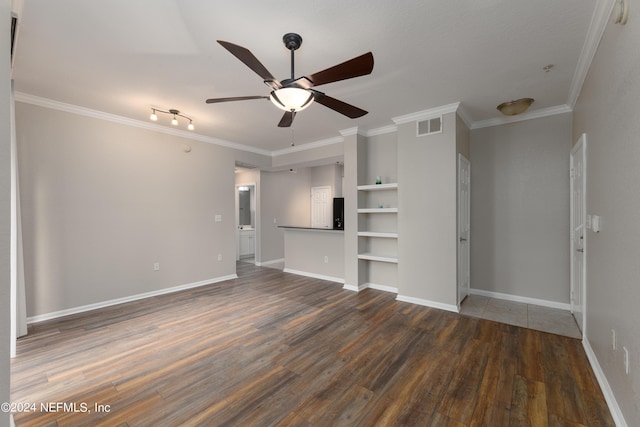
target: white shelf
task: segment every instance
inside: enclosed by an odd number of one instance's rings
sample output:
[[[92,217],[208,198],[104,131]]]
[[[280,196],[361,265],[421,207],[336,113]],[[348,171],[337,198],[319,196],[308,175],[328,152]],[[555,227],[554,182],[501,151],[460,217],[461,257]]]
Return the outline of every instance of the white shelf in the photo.
[[[358,213],[396,213],[398,212],[398,208],[360,208],[362,209],[358,209]]]
[[[397,264],[398,262],[398,258],[389,256],[370,254],[372,253],[361,253],[363,254],[358,254],[358,258],[360,259],[372,261],[377,261],[382,262],[393,263]]]
[[[362,232],[358,232],[358,236],[365,237],[372,237],[389,238],[393,238],[397,239],[398,237],[398,233],[384,232],[360,231]]]
[[[358,186],[357,189],[361,191],[371,191],[390,190],[399,188],[397,183],[388,183],[386,184],[382,184],[364,185]]]

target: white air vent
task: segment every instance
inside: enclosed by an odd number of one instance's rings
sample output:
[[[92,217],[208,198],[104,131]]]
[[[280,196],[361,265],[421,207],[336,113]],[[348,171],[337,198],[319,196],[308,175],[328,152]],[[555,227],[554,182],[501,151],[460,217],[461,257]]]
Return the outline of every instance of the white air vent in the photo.
[[[439,117],[434,117],[429,119],[417,122],[417,136],[422,136],[435,134],[442,133],[442,116],[437,116]]]

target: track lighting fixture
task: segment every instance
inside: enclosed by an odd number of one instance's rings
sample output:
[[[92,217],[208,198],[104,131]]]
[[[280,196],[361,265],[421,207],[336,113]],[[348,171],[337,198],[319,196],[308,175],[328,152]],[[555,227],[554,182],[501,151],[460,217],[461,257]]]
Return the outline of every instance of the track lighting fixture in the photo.
[[[193,131],[195,128],[193,124],[193,120],[190,118],[180,113],[180,111],[175,109],[171,109],[167,111],[161,110],[156,108],[152,108],[152,113],[150,116],[150,120],[157,121],[158,119],[156,112],[170,114],[173,116],[171,122],[172,126],[178,126],[179,124],[177,117],[182,117],[190,121],[188,125],[186,129]]]

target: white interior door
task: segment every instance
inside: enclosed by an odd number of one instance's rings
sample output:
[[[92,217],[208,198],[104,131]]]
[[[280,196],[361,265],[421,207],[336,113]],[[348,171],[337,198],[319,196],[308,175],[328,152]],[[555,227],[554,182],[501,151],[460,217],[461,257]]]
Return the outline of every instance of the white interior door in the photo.
[[[457,256],[458,272],[457,276],[458,284],[458,305],[469,294],[470,284],[470,166],[470,161],[460,154],[458,156],[458,249]]]
[[[332,226],[333,204],[331,190],[331,186],[324,186],[320,187],[311,187],[311,227],[318,228],[331,228]]]
[[[584,336],[585,330],[585,325],[586,263],[586,201],[585,197],[586,191],[586,134],[583,134],[575,145],[571,152],[570,161],[570,191],[571,195],[570,206],[571,216],[570,220],[571,274],[571,310],[580,329]]]

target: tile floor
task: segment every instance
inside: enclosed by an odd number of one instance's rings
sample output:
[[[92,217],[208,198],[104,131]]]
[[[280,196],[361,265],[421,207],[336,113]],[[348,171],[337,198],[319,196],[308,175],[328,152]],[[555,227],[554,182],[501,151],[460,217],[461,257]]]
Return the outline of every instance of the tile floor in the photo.
[[[462,302],[460,314],[471,316],[513,325],[580,339],[581,334],[573,316],[569,311],[522,303],[503,300],[476,295],[470,295]]]

